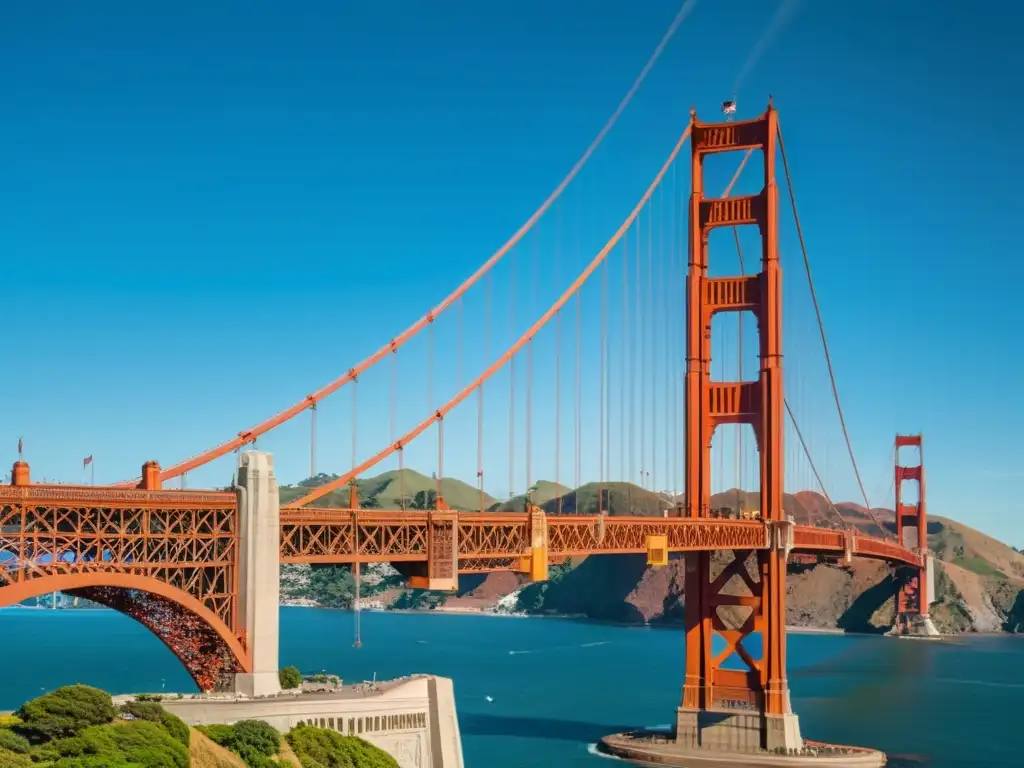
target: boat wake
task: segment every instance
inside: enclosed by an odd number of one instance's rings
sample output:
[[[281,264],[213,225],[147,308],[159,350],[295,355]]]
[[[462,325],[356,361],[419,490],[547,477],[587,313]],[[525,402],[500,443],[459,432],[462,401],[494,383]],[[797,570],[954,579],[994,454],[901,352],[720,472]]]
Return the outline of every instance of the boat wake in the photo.
[[[592,755],[606,759],[618,761],[622,761],[622,758],[602,752],[598,748],[598,743],[592,743],[587,745],[587,752]]]
[[[580,648],[587,648],[607,645],[611,641],[598,641],[574,645],[556,646],[545,648],[518,650],[509,650],[508,655],[518,655],[539,653],[552,651],[569,650]]]

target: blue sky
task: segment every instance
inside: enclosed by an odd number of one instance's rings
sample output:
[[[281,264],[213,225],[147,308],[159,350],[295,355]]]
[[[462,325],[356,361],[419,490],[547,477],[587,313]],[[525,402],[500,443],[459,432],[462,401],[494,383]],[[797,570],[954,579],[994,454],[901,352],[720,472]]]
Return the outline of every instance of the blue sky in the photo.
[[[21,435],[35,476],[83,481],[82,457],[95,455],[97,482],[128,478],[149,457],[168,464],[211,446],[304,396],[373,351],[436,303],[508,237],[560,180],[615,107],[679,7],[674,1],[524,0],[513,8],[483,3],[179,3],[159,14],[128,2],[24,4],[11,10],[0,32],[0,142],[0,236],[8,329],[0,439],[12,461]],[[1014,201],[1017,48],[1007,2],[803,2],[757,59],[747,62],[779,5],[773,2],[717,3],[701,0],[618,125],[556,209],[494,275],[491,344],[484,343],[484,284],[465,298],[459,363],[455,310],[438,323],[431,401],[426,392],[428,336],[411,344],[399,370],[398,427],[411,427],[540,313],[625,216],[666,156],[694,104],[708,120],[737,84],[741,114],[756,115],[771,92],[780,110],[803,223],[852,437],[873,502],[884,501],[893,432],[925,432],[930,511],[955,517],[1020,546],[1024,468],[1017,442],[1024,416],[1011,397],[1022,380],[1010,287],[1024,275],[1010,242]],[[831,414],[791,223],[781,242],[787,271],[787,375],[833,497],[859,499]],[[357,455],[364,458],[389,440],[389,371],[385,366],[359,385]],[[351,465],[350,395],[344,390],[319,414],[318,469],[339,471]],[[508,378],[487,403],[486,477],[493,493],[508,491],[507,427]],[[285,482],[309,474],[309,423],[304,416],[259,443],[273,453]],[[475,403],[446,432],[445,472],[472,481],[476,470]],[[552,388],[534,394],[532,479],[554,476],[551,430],[543,431],[552,407]],[[571,407],[562,396],[560,479],[573,479]],[[189,476],[190,486],[224,484],[232,471],[230,458]],[[436,451],[431,446],[408,450],[408,464],[430,472]],[[549,334],[534,351],[549,383],[554,350]],[[584,438],[583,479],[598,479],[592,439]],[[565,347],[562,376],[570,380],[574,362]],[[515,467],[513,485],[525,486],[525,467]]]

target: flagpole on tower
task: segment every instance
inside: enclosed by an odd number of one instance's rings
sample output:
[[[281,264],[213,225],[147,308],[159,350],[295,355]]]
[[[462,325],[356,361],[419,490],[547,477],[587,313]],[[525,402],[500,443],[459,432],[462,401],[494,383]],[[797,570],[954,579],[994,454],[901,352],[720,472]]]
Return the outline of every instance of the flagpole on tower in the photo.
[[[95,486],[95,466],[93,458],[93,455],[90,455],[83,460],[83,468],[88,467],[90,468],[90,479],[91,485]]]
[[[735,94],[732,99],[724,101],[722,104],[722,111],[725,116],[726,122],[730,122],[735,118],[737,109],[737,102]]]

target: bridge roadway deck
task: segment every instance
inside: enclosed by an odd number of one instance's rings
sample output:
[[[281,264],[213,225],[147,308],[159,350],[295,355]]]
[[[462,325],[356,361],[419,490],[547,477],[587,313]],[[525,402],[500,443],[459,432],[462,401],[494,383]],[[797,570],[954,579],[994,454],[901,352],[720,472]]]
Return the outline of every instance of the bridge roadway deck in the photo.
[[[282,562],[331,563],[414,562],[428,560],[430,530],[433,525],[456,525],[458,532],[459,573],[518,570],[520,559],[531,551],[530,515],[525,513],[437,512],[420,511],[307,508],[286,508],[281,511]],[[638,516],[546,515],[549,559],[557,562],[567,557],[604,554],[646,554],[648,535],[666,535],[670,552],[728,549],[767,549],[771,544],[770,526],[760,520],[667,518]],[[799,525],[794,526],[793,552],[838,557],[866,557],[920,566],[920,555],[893,542],[852,532]]]

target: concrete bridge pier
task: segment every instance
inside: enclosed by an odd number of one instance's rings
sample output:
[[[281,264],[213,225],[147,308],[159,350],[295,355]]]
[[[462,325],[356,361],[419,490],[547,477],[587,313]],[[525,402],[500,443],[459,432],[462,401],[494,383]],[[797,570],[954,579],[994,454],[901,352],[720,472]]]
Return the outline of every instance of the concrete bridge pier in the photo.
[[[279,674],[280,510],[278,484],[273,469],[273,458],[269,452],[247,451],[240,455],[236,482],[239,512],[238,626],[244,630],[247,650],[251,659],[250,672],[235,674],[234,692],[251,697],[274,695],[280,692]]]
[[[916,610],[908,610],[900,611],[900,603],[906,601],[902,591],[897,597],[897,613],[891,635],[898,636],[923,637],[937,637],[941,634],[935,626],[929,615],[929,605],[934,600],[935,590],[935,562],[934,555],[930,552],[926,552],[924,560],[925,567],[916,574],[914,581],[918,588]]]

